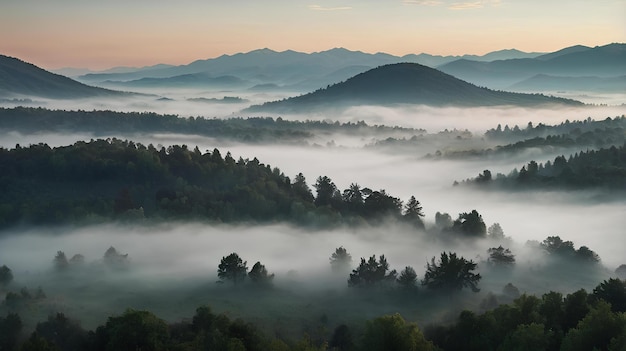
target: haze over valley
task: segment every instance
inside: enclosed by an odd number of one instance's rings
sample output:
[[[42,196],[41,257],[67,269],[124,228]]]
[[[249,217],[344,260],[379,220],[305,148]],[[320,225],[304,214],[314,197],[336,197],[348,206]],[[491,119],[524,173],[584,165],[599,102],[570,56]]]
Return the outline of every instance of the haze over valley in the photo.
[[[103,5],[101,14],[119,22],[105,26],[90,0],[66,13],[46,3],[39,9],[66,19],[68,28],[19,4],[7,5],[7,13],[59,35],[57,50],[23,33],[0,45],[0,350],[200,350],[515,350],[623,349],[626,343],[626,259],[623,255],[626,201],[626,44],[612,33],[623,24],[608,17],[624,7],[609,2],[596,7],[576,2],[568,19],[552,19],[572,33],[570,37],[556,29],[551,37],[512,20],[524,14],[540,29],[539,8],[503,0],[471,3],[440,1],[398,1],[394,6],[350,1],[299,6],[282,3],[286,18],[276,18],[277,4],[241,6],[236,12],[229,4],[175,6],[163,4],[139,15],[140,3],[127,7],[138,26],[131,31],[127,15],[115,17],[111,5]],[[80,14],[84,30],[108,50],[100,51],[67,30]],[[593,16],[575,18],[596,30],[578,31],[572,20],[576,11],[596,13],[607,20],[596,23]],[[10,17],[0,13],[0,29],[22,27]],[[164,32],[148,23],[149,13],[163,21]],[[507,14],[511,28],[498,23],[496,13]],[[523,26],[532,43],[522,39],[513,23]],[[197,19],[190,8],[202,9],[208,18]],[[451,20],[465,31],[441,28]],[[541,10],[559,13],[551,3]],[[157,35],[169,51],[154,43]],[[426,32],[440,43],[422,38]]]

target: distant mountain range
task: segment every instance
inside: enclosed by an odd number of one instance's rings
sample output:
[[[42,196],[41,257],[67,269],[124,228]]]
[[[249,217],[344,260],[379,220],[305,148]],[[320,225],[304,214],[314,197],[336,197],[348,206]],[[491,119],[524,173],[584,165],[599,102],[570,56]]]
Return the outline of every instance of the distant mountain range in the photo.
[[[604,78],[617,77],[626,75],[626,44],[614,44],[591,48],[582,46],[575,46],[544,55],[529,59],[520,59],[498,60],[490,62],[481,62],[462,59],[437,67],[442,71],[456,77],[482,86],[486,86],[497,89],[507,89],[519,87],[525,85],[515,85],[523,81],[538,75],[546,75],[564,78],[569,77],[589,77]],[[563,79],[561,84],[552,84],[549,89],[542,89],[538,91],[546,91],[551,89],[562,90],[569,90],[568,80]]]
[[[186,65],[177,66],[159,65],[135,69],[124,67],[105,72],[88,74],[77,77],[79,81],[95,85],[110,87],[183,87],[187,84],[200,87],[215,88],[235,87],[256,90],[278,90],[302,93],[331,85],[373,68],[389,64],[406,62],[422,64],[442,71],[469,82],[494,89],[517,89],[516,84],[540,74],[558,77],[589,77],[606,78],[626,75],[626,44],[610,44],[593,48],[579,45],[570,47],[551,53],[527,53],[514,49],[495,51],[482,56],[471,55],[455,56],[438,56],[426,54],[398,56],[381,53],[372,54],[339,48],[309,54],[289,50],[281,52],[265,49],[231,55],[223,55],[214,59],[198,60]],[[567,90],[569,86],[552,84],[551,90]],[[603,91],[614,91],[611,85]],[[224,77],[230,77],[231,82],[224,82]],[[537,86],[542,91],[550,91]]]
[[[52,73],[42,69],[34,65],[20,60],[16,58],[0,55],[0,97],[5,98],[12,98],[33,97],[60,99],[69,99],[93,97],[114,96],[123,96],[125,93],[89,86],[73,80],[67,77]]]
[[[250,87],[271,84],[284,91],[308,91],[336,83],[375,67],[387,64],[403,62],[419,63],[433,67],[462,58],[483,61],[498,59],[535,57],[542,53],[525,53],[514,49],[497,51],[481,56],[472,55],[456,56],[435,56],[427,54],[396,56],[383,53],[371,54],[339,48],[329,50],[309,54],[290,50],[281,52],[265,49],[231,55],[224,55],[214,59],[200,60],[181,66],[153,66],[135,70],[125,70],[117,72],[96,73],[88,74],[77,77],[82,82],[106,86],[144,86],[143,78],[152,78],[148,86],[168,86],[172,80],[178,81],[180,77],[200,76],[197,80],[227,76],[238,77],[243,85]],[[212,82],[205,82],[210,87]]]
[[[502,106],[506,105],[535,107],[545,105],[568,105],[577,106],[583,104],[577,101],[534,94],[527,94],[496,91],[485,88],[481,88],[434,69],[419,64],[409,63],[401,63],[382,66],[357,75],[345,81],[311,93],[278,101],[270,102],[248,108],[246,112],[298,112],[313,109],[343,107],[354,105],[378,105],[421,104],[435,106]]]

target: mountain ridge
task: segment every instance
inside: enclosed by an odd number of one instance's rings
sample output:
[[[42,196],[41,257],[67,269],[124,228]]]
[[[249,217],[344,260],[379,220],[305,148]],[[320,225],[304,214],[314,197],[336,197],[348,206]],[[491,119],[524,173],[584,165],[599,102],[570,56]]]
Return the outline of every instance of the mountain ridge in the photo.
[[[381,66],[359,74],[343,82],[306,94],[278,101],[268,102],[262,105],[254,105],[243,111],[249,112],[272,111],[297,111],[309,108],[332,107],[350,105],[376,105],[421,104],[435,106],[501,106],[505,105],[526,106],[537,106],[546,104],[569,105],[583,105],[578,101],[535,94],[527,94],[496,91],[479,87],[432,68],[423,65],[412,63],[400,63]]]
[[[83,98],[100,96],[122,96],[129,93],[127,93],[90,86],[76,81],[70,78],[47,71],[33,64],[14,57],[0,55],[0,96],[5,97],[22,97],[22,96],[58,99]]]

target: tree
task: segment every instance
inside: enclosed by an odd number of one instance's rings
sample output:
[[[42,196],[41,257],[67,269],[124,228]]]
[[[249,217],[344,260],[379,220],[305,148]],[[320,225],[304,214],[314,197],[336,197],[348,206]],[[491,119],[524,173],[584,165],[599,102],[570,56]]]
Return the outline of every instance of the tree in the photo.
[[[499,223],[493,223],[487,230],[487,234],[490,239],[497,240],[501,240],[505,238],[504,232],[503,232],[502,228]]]
[[[57,251],[57,253],[53,261],[54,265],[57,270],[63,270],[67,268],[69,264],[66,256],[64,252],[62,251]]]
[[[564,337],[561,346],[561,350],[565,351],[586,350],[607,350],[611,340],[624,333],[626,326],[626,316],[623,314],[613,313],[609,304],[601,300],[578,324],[575,328],[571,329]]]
[[[480,290],[477,285],[481,278],[480,274],[476,274],[472,272],[477,266],[473,261],[469,261],[462,257],[458,257],[456,253],[451,253],[442,252],[439,263],[435,263],[435,257],[432,258],[431,263],[427,263],[425,276],[421,283],[429,289],[438,290],[451,291],[460,290],[466,287],[477,293]]]
[[[537,323],[532,323],[530,324],[524,324],[518,325],[516,329],[513,332],[509,333],[501,345],[498,350],[524,351],[529,350],[539,351],[548,350],[551,331],[548,329],[544,331],[544,325]]]
[[[556,255],[562,257],[571,257],[575,252],[574,246],[573,242],[569,241],[564,241],[558,236],[548,236],[540,245],[548,254],[552,255]]]
[[[348,351],[354,349],[354,344],[351,333],[347,325],[343,324],[337,327],[334,331],[328,346],[329,346],[330,350],[344,351]]]
[[[397,273],[396,270],[389,271],[389,265],[384,255],[379,256],[379,261],[376,260],[376,256],[372,255],[367,261],[363,258],[362,258],[359,266],[353,270],[348,281],[348,287],[367,287],[378,286],[384,283],[392,282],[396,280]]]
[[[492,175],[491,171],[488,170],[484,170],[481,174],[480,173],[476,179],[476,182],[480,183],[484,183],[488,182],[492,180]]]
[[[452,227],[453,223],[451,216],[447,213],[444,213],[436,212],[435,217],[435,224],[440,230],[445,229]]]
[[[106,250],[106,251],[103,257],[104,262],[109,265],[121,267],[128,263],[128,254],[121,254],[112,246]]]
[[[367,322],[363,337],[363,349],[374,351],[419,351],[434,350],[434,345],[426,339],[415,323],[406,323],[400,314],[396,314],[383,316]]]
[[[477,237],[481,237],[486,235],[486,226],[480,214],[475,210],[470,211],[472,212],[466,213],[461,213],[456,221],[455,219],[452,227],[453,231],[460,233],[466,236]]]
[[[404,218],[417,227],[421,229],[425,228],[422,218],[424,217],[423,208],[418,200],[413,196],[412,196],[404,207]]]
[[[417,279],[417,275],[415,271],[412,267],[408,266],[403,270],[400,273],[400,274],[397,279],[398,284],[402,287],[406,289],[414,289],[416,286]]]
[[[314,185],[317,195],[315,199],[315,206],[322,206],[333,205],[335,201],[334,198],[340,197],[336,186],[329,177],[325,176],[320,176]]]
[[[488,262],[496,266],[511,266],[515,264],[515,257],[508,248],[506,249],[501,246],[497,247],[493,247],[488,249],[487,251],[489,255]]]
[[[343,201],[347,204],[350,209],[354,211],[360,211],[364,203],[363,193],[361,187],[356,183],[351,183],[348,189],[345,189],[342,196]]]
[[[113,317],[109,317],[105,325],[98,328],[97,334],[103,335],[105,340],[106,350],[147,350],[156,351],[168,349],[169,335],[168,327],[165,321],[159,318],[149,311],[140,311],[128,309],[121,316]]]
[[[306,182],[306,180],[303,174],[299,173],[294,179],[292,186],[292,188],[296,195],[307,202],[314,202],[314,197],[311,191]]]
[[[599,300],[603,300],[611,304],[611,310],[615,312],[626,312],[626,283],[619,279],[611,278],[604,281],[594,288],[593,292],[591,295],[594,299]]]
[[[13,350],[23,326],[21,319],[17,314],[13,313],[9,313],[6,317],[0,317],[0,350]]]
[[[232,252],[229,256],[223,257],[218,267],[218,276],[220,280],[225,281],[232,281],[236,285],[240,282],[244,280],[247,274],[247,262],[242,261],[238,254]]]
[[[332,270],[336,272],[341,272],[345,271],[349,269],[352,261],[352,257],[343,246],[335,249],[335,251],[329,259]]]
[[[5,265],[3,265],[0,269],[0,286],[5,286],[9,284],[13,279],[13,275],[11,269]]]
[[[401,200],[387,194],[383,189],[379,191],[374,191],[364,200],[364,214],[370,218],[379,218],[387,216],[395,217],[399,217],[401,213],[402,204]]]
[[[264,286],[266,287],[271,285],[275,274],[268,274],[268,272],[264,265],[263,266],[260,262],[256,262],[248,274],[249,279],[250,278],[251,282],[260,286]]]

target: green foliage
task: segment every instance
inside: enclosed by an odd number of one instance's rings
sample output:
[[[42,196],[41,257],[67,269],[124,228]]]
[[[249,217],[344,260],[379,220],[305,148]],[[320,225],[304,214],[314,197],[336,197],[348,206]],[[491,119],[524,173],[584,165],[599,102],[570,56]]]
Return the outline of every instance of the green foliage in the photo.
[[[379,256],[379,260],[377,261],[376,256],[372,255],[367,261],[363,257],[358,267],[353,270],[348,281],[348,287],[371,287],[385,285],[394,282],[396,279],[397,274],[396,270],[389,271],[389,265],[384,255]]]
[[[486,234],[486,226],[480,214],[475,210],[470,211],[472,212],[466,213],[460,213],[458,219],[453,222],[452,229],[454,232],[470,237],[484,237]]]
[[[202,154],[198,148],[190,150],[184,145],[176,145],[158,150],[154,147],[116,139],[109,139],[78,143],[64,147],[51,148],[43,143],[9,150],[0,148],[0,167],[3,171],[2,186],[0,193],[0,229],[21,223],[39,225],[104,222],[108,220],[129,221],[198,219],[222,222],[265,222],[288,221],[298,224],[324,226],[365,221],[376,223],[388,218],[400,218],[402,202],[384,191],[372,191],[354,184],[346,192],[345,200],[329,177],[319,177],[315,185],[318,196],[314,198],[302,174],[298,174],[293,182],[276,168],[260,163],[258,159],[235,161],[229,153],[223,157],[218,149]]]
[[[520,325],[511,333],[505,339],[498,349],[504,351],[521,351],[532,350],[541,351],[548,350],[550,334],[550,332],[546,332],[543,325],[538,323],[533,323],[529,324],[524,324]]]
[[[112,350],[148,350],[152,351],[167,350],[169,341],[169,332],[167,324],[161,319],[157,317],[149,311],[140,311],[129,309],[120,316],[114,317],[109,317],[104,327],[99,327],[107,351]]]
[[[0,286],[5,286],[9,284],[13,279],[13,275],[11,269],[5,265],[4,265],[0,267]]]
[[[349,351],[354,349],[355,347],[354,341],[350,330],[347,325],[343,324],[335,328],[328,345],[331,350],[344,351]]]
[[[418,200],[413,196],[411,197],[404,207],[404,218],[412,224],[417,228],[421,229],[425,229],[425,226],[422,220],[423,216],[424,218],[423,208]]]
[[[506,188],[521,189],[536,188],[534,189],[550,188],[581,189],[598,188],[612,190],[619,190],[623,189],[626,172],[626,141],[623,145],[584,151],[571,155],[568,160],[563,156],[556,157],[552,163],[540,164],[532,160],[517,173],[513,172],[508,176],[500,174],[492,182],[482,182],[480,177],[467,181],[471,184],[497,186]],[[620,133],[624,134],[622,129]]]
[[[220,264],[218,266],[218,278],[222,281],[230,281],[236,285],[244,280],[247,274],[248,269],[245,262],[236,253],[232,253],[226,257],[222,257]]]
[[[411,290],[416,288],[417,279],[417,275],[415,271],[412,267],[408,266],[406,268],[401,271],[397,279],[398,284],[402,287],[402,288]]]
[[[504,232],[500,224],[498,223],[494,223],[487,229],[487,233],[488,237],[489,238],[493,240],[501,240],[505,238]]]
[[[564,241],[558,236],[549,236],[540,244],[541,248],[545,250],[551,257],[558,259],[565,259],[572,262],[583,263],[589,263],[594,264],[599,262],[600,258],[596,253],[585,246],[581,246],[578,250],[574,248],[574,243],[570,241]]]
[[[274,274],[269,274],[266,268],[260,262],[256,262],[248,274],[250,281],[254,284],[261,287],[268,287],[272,285],[272,281],[274,277]]]
[[[497,247],[488,248],[487,252],[489,255],[488,262],[496,266],[511,266],[515,264],[515,257],[508,248],[506,249],[501,246]]]
[[[419,351],[434,350],[433,344],[427,340],[419,329],[416,324],[408,323],[398,314],[393,314],[380,317],[366,323],[363,339],[363,345],[361,349],[375,351]]]
[[[351,256],[343,246],[336,248],[329,258],[331,267],[334,272],[343,272],[349,270],[352,260]]]
[[[575,328],[570,330],[565,336],[562,343],[561,350],[565,351],[586,350],[591,350],[595,349],[602,350],[607,349],[612,339],[624,333],[626,326],[626,315],[612,312],[609,304],[601,301],[581,320]]]
[[[591,297],[596,300],[603,300],[611,305],[611,310],[614,312],[626,312],[626,282],[619,279],[611,278],[604,281],[594,288]]]
[[[6,317],[0,317],[0,350],[11,350],[15,349],[16,344],[21,331],[23,326],[21,319],[17,314],[13,313],[9,313]]]
[[[469,261],[462,257],[458,257],[456,253],[451,253],[442,252],[438,263],[435,262],[435,257],[433,257],[430,263],[427,263],[426,272],[421,284],[430,289],[446,291],[457,291],[465,288],[469,288],[475,292],[479,292],[477,285],[481,278],[480,274],[471,272],[476,269],[476,263],[470,260]]]
[[[65,254],[63,251],[57,251],[57,253],[53,260],[54,268],[61,271],[66,269],[69,267],[69,263]]]
[[[35,332],[38,336],[43,338],[62,350],[84,350],[89,348],[89,344],[90,342],[88,333],[79,324],[79,323],[68,318],[63,313],[57,313],[54,315],[49,316],[47,321],[37,324]]]

